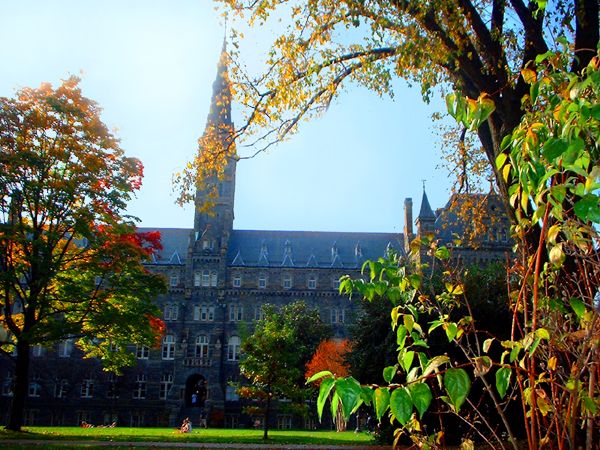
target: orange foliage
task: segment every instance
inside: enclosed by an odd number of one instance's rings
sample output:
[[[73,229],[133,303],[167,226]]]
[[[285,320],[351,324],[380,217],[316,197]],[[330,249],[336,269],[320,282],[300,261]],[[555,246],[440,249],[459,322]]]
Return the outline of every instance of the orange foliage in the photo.
[[[311,360],[306,366],[306,371],[305,375],[307,378],[321,371],[328,370],[332,372],[337,377],[343,377],[348,376],[348,365],[345,360],[345,356],[350,350],[350,344],[347,339],[341,340],[332,339],[321,342],[317,348]]]

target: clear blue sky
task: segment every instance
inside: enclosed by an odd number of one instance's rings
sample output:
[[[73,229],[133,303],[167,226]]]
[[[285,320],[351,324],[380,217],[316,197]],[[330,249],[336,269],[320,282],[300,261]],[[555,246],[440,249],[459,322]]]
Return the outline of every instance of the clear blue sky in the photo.
[[[103,119],[119,136],[128,155],[140,158],[145,166],[144,186],[128,211],[141,219],[140,226],[173,227],[192,227],[193,221],[192,206],[182,209],[174,204],[171,181],[172,173],[184,166],[196,151],[198,139],[204,128],[224,32],[223,21],[210,0],[153,1],[149,0],[0,0],[0,42],[0,62],[0,96],[12,96],[18,87],[35,86],[46,80],[55,85],[71,74],[81,75],[83,94],[97,101],[104,109]],[[433,209],[442,206],[448,198],[450,183],[445,170],[436,168],[440,163],[439,143],[429,116],[443,107],[441,100],[425,106],[416,87],[411,89],[398,81],[395,99],[381,98],[363,89],[350,86],[319,121],[303,124],[299,134],[257,158],[240,162],[237,172],[235,229],[256,229],[354,231],[403,231],[403,198],[412,196],[417,212],[420,205],[422,180],[427,178],[427,192]],[[249,37],[248,48],[265,44],[264,39],[257,35]]]

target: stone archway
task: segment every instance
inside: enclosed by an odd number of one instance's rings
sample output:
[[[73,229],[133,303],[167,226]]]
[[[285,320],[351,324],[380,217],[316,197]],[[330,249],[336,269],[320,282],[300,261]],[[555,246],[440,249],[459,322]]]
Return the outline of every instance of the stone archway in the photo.
[[[199,373],[190,375],[187,379],[184,398],[186,407],[194,407],[203,408],[207,395],[207,383],[205,377]]]

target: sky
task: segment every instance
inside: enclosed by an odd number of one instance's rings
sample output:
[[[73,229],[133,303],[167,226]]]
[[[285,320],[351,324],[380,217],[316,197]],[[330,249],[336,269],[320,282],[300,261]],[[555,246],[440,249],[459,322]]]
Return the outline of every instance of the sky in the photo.
[[[118,136],[127,155],[139,158],[145,167],[143,186],[129,206],[128,213],[138,217],[140,226],[186,228],[193,227],[193,205],[182,208],[174,203],[172,174],[185,166],[197,150],[197,141],[204,129],[225,29],[224,21],[212,0],[85,0],[0,0],[0,40],[3,44],[0,48],[0,96],[12,97],[18,88],[49,82],[55,86],[71,75],[80,75],[83,94],[99,103],[103,110],[102,119]],[[440,165],[440,142],[430,115],[445,108],[440,100],[424,105],[418,87],[411,88],[398,80],[394,99],[381,98],[364,88],[350,86],[331,106],[324,117],[301,125],[300,131],[285,142],[253,159],[240,161],[237,168],[234,229],[329,231],[401,232],[403,228],[403,201],[412,196],[416,215],[420,206],[424,179],[430,203],[434,209],[443,206],[449,197],[450,181],[447,173]],[[269,33],[248,33],[241,49],[267,48]],[[251,64],[262,64],[261,58],[252,56]]]

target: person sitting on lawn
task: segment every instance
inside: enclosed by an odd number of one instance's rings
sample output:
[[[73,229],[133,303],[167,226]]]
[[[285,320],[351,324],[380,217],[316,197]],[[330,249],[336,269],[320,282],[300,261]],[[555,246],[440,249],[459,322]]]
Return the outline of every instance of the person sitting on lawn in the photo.
[[[191,432],[191,429],[192,427],[190,419],[186,417],[183,422],[180,428],[180,432],[183,433],[187,433]]]

